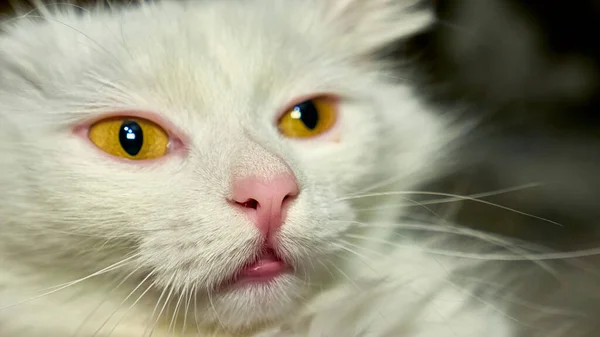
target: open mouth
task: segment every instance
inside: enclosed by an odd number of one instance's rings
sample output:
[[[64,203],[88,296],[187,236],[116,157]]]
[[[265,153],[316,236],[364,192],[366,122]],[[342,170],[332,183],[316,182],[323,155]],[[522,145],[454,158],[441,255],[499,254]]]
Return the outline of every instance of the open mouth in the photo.
[[[264,250],[255,258],[240,268],[238,272],[226,284],[228,287],[233,286],[237,286],[251,284],[263,284],[268,283],[291,270],[290,264],[288,264],[279,257],[273,249],[268,248]]]

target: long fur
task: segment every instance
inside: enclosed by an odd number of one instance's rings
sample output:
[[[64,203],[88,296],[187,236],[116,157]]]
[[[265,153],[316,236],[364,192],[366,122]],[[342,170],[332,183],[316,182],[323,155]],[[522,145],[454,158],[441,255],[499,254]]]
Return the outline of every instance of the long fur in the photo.
[[[409,83],[399,83],[374,56],[377,50],[426,26],[432,17],[409,0],[209,0],[203,1],[146,3],[115,10],[74,11],[70,6],[43,8],[5,23],[0,48],[0,336],[39,337],[94,336],[319,336],[378,337],[511,336],[511,329],[500,308],[473,300],[474,295],[455,285],[450,275],[470,261],[433,257],[426,251],[434,245],[425,240],[414,242],[402,235],[401,206],[363,213],[376,206],[407,203],[405,194],[383,192],[409,191],[442,171],[445,150],[460,136],[462,129],[421,104]],[[296,266],[296,274],[283,277],[268,286],[222,292],[214,288],[246,258],[257,244],[259,235],[247,219],[239,217],[226,201],[233,175],[253,169],[270,175],[282,165],[292,168],[302,191],[289,210],[287,220],[279,234],[282,255]],[[76,126],[106,114],[131,111],[150,112],[182,138],[184,150],[152,164],[131,164],[110,159],[73,131]],[[281,138],[273,123],[277,112],[299,98],[323,93],[340,96],[338,124],[326,136],[305,142]]]

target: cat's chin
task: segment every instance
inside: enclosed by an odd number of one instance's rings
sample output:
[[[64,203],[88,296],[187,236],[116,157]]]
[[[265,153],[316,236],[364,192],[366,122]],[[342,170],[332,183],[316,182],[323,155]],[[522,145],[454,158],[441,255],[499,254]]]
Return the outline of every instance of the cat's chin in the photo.
[[[261,249],[259,253],[255,254],[245,262],[241,263],[219,282],[199,291],[196,295],[195,307],[190,312],[197,312],[202,325],[209,330],[223,328],[231,332],[252,331],[256,329],[262,329],[266,326],[281,324],[300,311],[302,301],[311,296],[311,288],[302,275],[298,275],[292,263],[271,249]]]
[[[250,278],[244,277],[214,292],[207,296],[209,301],[208,316],[214,315],[214,319],[229,330],[250,330],[257,327],[272,324],[276,324],[286,320],[292,315],[296,314],[300,308],[301,299],[308,295],[308,288],[306,283],[302,281],[288,270],[271,277]]]

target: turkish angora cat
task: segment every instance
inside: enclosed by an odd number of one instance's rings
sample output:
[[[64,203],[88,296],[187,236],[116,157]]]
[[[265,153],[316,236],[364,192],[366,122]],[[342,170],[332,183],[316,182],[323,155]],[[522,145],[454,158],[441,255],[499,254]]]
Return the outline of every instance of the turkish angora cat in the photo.
[[[53,12],[41,7],[39,12],[7,22],[0,43],[0,337],[137,336],[400,336],[509,336],[503,316],[489,307],[469,302],[470,296],[455,288],[446,277],[460,265],[422,253],[419,244],[404,243],[396,231],[399,207],[369,213],[361,210],[383,203],[406,200],[394,193],[371,198],[360,194],[411,189],[435,174],[444,150],[461,131],[420,104],[408,84],[398,82],[372,54],[388,43],[413,33],[430,22],[430,13],[419,9],[411,0],[233,0],[145,3],[126,9],[76,13],[68,7]]]

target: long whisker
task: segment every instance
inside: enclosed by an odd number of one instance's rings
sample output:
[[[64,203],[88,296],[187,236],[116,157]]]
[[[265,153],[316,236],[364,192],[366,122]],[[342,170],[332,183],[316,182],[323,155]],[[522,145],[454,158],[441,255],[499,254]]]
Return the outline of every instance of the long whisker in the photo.
[[[379,272],[374,269],[369,265],[367,261],[368,261],[367,257],[362,254],[347,247],[346,246],[333,243],[335,246],[354,255],[355,256],[369,269],[375,274],[379,274]],[[341,257],[347,260],[349,260],[348,259],[342,256],[339,257]]]
[[[339,268],[334,264],[329,264],[335,269],[349,281],[357,290],[362,291],[361,287],[350,277],[344,271]],[[319,261],[324,267],[325,265],[323,262]]]
[[[146,335],[146,331],[150,328],[149,324],[152,319],[155,315],[159,305],[163,297],[169,288],[167,287],[163,287],[163,291],[162,289],[161,294],[159,297],[153,310],[152,314],[148,319],[147,325],[148,325],[144,332],[144,336]],[[173,274],[171,278],[167,284],[171,284],[175,276],[175,274]]]
[[[575,312],[570,310],[560,309],[539,305],[522,299],[512,296],[509,298],[504,297],[503,300],[512,303],[516,304],[536,312],[542,312],[549,315],[557,315],[575,317],[585,317],[585,315],[581,313]],[[471,277],[455,275],[454,274],[453,278],[462,280],[464,282],[471,282],[475,284],[480,284],[485,285],[486,288],[494,288],[497,290],[503,289],[507,285],[502,285],[496,282],[487,281]]]
[[[453,251],[429,249],[414,247],[425,253],[451,257],[470,259],[492,261],[531,261],[532,259],[537,260],[559,260],[586,257],[600,255],[600,248],[581,250],[570,252],[562,252],[538,254],[532,254],[528,257],[506,254],[494,254],[486,253],[482,254],[466,253]],[[360,235],[348,234],[346,236],[356,239],[361,239],[389,245],[398,246],[398,244],[390,241]]]
[[[442,281],[448,283],[453,287],[457,288],[459,291],[464,292],[470,297],[484,304],[498,312],[502,315],[506,317],[511,320],[521,323],[518,319],[514,317],[509,315],[490,303],[485,300],[479,296],[478,296],[474,294],[470,291],[459,286],[450,280],[445,277],[440,277],[440,281]],[[345,242],[346,243],[350,244],[351,243]]]
[[[141,286],[153,275],[153,272],[150,272],[129,294],[126,297],[118,306],[106,319],[97,329],[94,334],[94,336],[98,334],[102,329],[118,311]],[[138,267],[134,272],[135,272],[141,268],[142,267]]]
[[[373,184],[368,186],[353,193],[349,194],[349,196],[351,196],[363,194],[377,189],[382,187],[391,185],[405,178],[405,174],[398,174],[398,175]]]
[[[96,238],[103,238],[108,239],[107,241],[111,240],[112,239],[127,238],[131,238],[133,236],[130,234],[119,235],[105,234],[100,233],[96,234],[85,233],[81,233],[74,231],[67,231],[49,228],[46,228],[45,231],[71,236],[81,237]]]
[[[51,14],[48,10],[50,6],[55,7],[70,7],[74,9],[80,10],[83,12],[91,13],[90,12],[87,8],[71,3],[67,2],[57,2],[53,3],[48,3],[42,4],[43,8],[35,8],[28,13],[32,13],[36,11],[42,11],[46,15],[51,15]]]
[[[149,285],[146,289],[132,304],[125,312],[122,317],[118,320],[111,330],[108,335],[109,336],[115,331],[120,324],[126,317],[129,313],[142,298],[157,284],[157,283],[156,279],[154,282]]]
[[[139,257],[141,255],[137,254],[133,254],[135,255],[130,255],[129,257],[119,261],[109,266],[104,268],[101,270],[91,274],[88,276],[98,276],[102,273],[104,272],[108,272],[112,271],[121,267],[121,264],[125,264],[130,262],[128,260]],[[44,289],[38,290],[41,291],[45,291],[56,290],[61,287],[73,284],[75,282],[79,281],[79,279],[77,280],[71,281],[56,285],[51,286]]]
[[[198,297],[197,288],[197,284],[195,284],[193,288],[194,300],[194,317],[196,328],[199,337],[200,336],[202,335],[199,322],[198,319],[198,315],[197,308],[198,308],[197,301],[197,295]]]
[[[113,264],[99,271],[93,273],[89,275],[74,281],[69,282],[53,290],[40,295],[36,296],[30,298],[4,307],[0,307],[0,311],[19,305],[27,303],[35,300],[58,292],[67,288],[75,285],[95,277],[112,271],[121,268],[133,259],[137,258],[140,254],[136,254],[131,256]]]
[[[158,325],[162,315],[164,313],[165,309],[170,302],[169,302],[174,291],[174,285],[170,285],[167,289],[170,288],[170,290],[164,303],[153,326],[150,332],[149,337],[151,337],[153,334],[155,330]]]
[[[371,224],[353,221],[340,221],[338,222],[351,223],[366,227],[373,227],[390,228],[406,230],[413,230],[429,232],[449,234],[482,240],[484,242],[505,248],[523,257],[522,261],[531,261],[557,278],[560,278],[555,270],[542,259],[539,258],[541,248],[537,248],[538,252],[534,252],[534,247],[529,245],[525,248],[519,247],[515,241],[504,239],[502,237],[467,228],[445,225],[444,226],[400,223],[388,224]],[[554,253],[556,256],[550,256],[546,253],[547,260],[569,260],[568,263],[572,265],[592,273],[599,274],[594,266],[582,261],[576,259],[600,254],[600,247],[587,250],[580,250],[572,252],[568,252]],[[400,236],[396,231],[392,234]]]
[[[482,192],[463,196],[463,197],[478,198],[482,198],[510,193],[522,190],[541,186],[541,183],[527,183],[529,184],[524,184],[506,188],[502,189],[494,190],[486,192]],[[363,195],[368,195],[364,192],[360,192],[348,194],[346,197],[359,198]],[[450,200],[454,201],[459,200],[464,200],[454,197],[451,199],[445,198],[439,200],[442,201]],[[385,191],[380,193],[386,193]],[[374,192],[369,194],[375,194]]]
[[[122,279],[115,287],[112,287],[112,289],[98,305],[90,313],[82,322],[76,331],[74,332],[73,337],[75,337],[87,322],[108,299],[110,296],[112,294],[121,286],[134,274],[139,271],[142,267],[141,264],[140,266],[136,268]]]
[[[211,307],[219,324],[223,330],[223,332],[227,333],[227,329],[225,325],[221,320],[215,306],[214,305],[212,298],[212,297],[210,290],[207,294],[208,299]]]
[[[488,301],[465,288],[461,287],[447,278],[444,278],[443,281],[447,283],[453,287],[466,294],[470,297],[479,302],[492,309],[501,315],[508,319],[528,327],[533,327],[533,326],[524,322],[502,310]]]
[[[537,184],[528,184],[528,185],[487,192],[472,194],[462,197],[454,197],[442,198],[419,201],[417,206],[430,205],[436,205],[441,204],[461,201],[465,201],[465,197],[476,199],[480,199],[492,196],[495,196],[524,189],[526,188],[538,186]],[[386,206],[377,207],[357,209],[357,211],[372,211],[389,209],[393,209],[401,207],[406,207],[415,206],[415,202],[408,204],[396,204],[398,203],[384,205]]]
[[[193,289],[186,285],[186,287],[184,291],[186,291],[186,296],[185,313],[183,323],[182,332],[181,336],[185,336],[185,334],[188,322],[187,323],[190,305],[192,298],[193,292],[192,294]]]
[[[512,208],[487,201],[475,198],[447,193],[436,192],[418,191],[395,191],[391,192],[382,192],[378,193],[366,194],[358,196],[346,197],[337,199],[338,201],[359,199],[364,198],[384,196],[415,195],[424,195],[443,196],[456,198],[462,200],[466,200],[484,204],[506,210],[529,217],[553,224],[559,226],[564,227],[563,225],[557,222],[541,217],[537,216],[521,211]]]
[[[335,279],[336,278],[332,271],[328,268],[326,264],[325,264],[321,261],[319,259],[319,264],[320,264],[324,267],[326,271],[331,277],[331,279]]]
[[[184,287],[184,289],[181,293],[176,303],[176,305],[167,331],[167,335],[171,330],[172,329],[173,331],[173,335],[175,335],[175,323],[177,319],[182,301],[183,298],[186,293],[186,289]]]
[[[425,225],[421,224],[399,223],[384,224],[382,223],[368,223],[356,221],[339,220],[334,222],[336,222],[356,224],[362,227],[371,228],[386,228],[408,230],[412,230],[439,233],[450,234],[458,236],[462,236],[481,240],[485,242],[500,245],[504,247],[514,246],[514,243],[497,236],[474,230],[468,228],[445,225]]]

